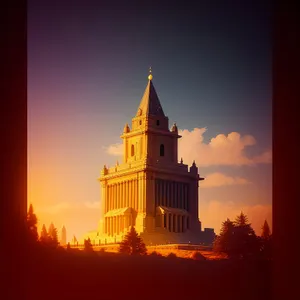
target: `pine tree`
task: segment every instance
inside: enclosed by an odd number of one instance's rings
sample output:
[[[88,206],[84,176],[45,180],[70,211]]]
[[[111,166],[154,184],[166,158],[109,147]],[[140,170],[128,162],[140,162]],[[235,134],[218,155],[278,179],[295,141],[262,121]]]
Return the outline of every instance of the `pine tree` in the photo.
[[[214,243],[214,251],[219,252],[223,252],[227,254],[228,256],[232,256],[233,255],[234,247],[234,224],[231,220],[227,218],[227,220],[222,223],[222,227],[220,231],[220,235],[218,236],[217,237]]]
[[[53,223],[51,223],[48,230],[49,242],[50,246],[51,246],[55,248],[58,246],[58,238],[57,229],[55,228]]]
[[[262,227],[262,232],[261,237],[266,240],[270,238],[271,234],[269,226],[266,220],[265,221]]]
[[[234,224],[234,249],[233,253],[235,257],[241,258],[245,258],[250,256],[257,255],[259,251],[259,242],[257,237],[251,225],[248,221],[248,219],[246,215],[242,212],[241,213],[241,214],[237,216],[235,221]]]
[[[27,226],[30,238],[35,241],[38,241],[37,222],[37,218],[35,214],[34,213],[32,204],[30,204],[29,209],[27,215]]]
[[[47,244],[49,244],[49,236],[47,231],[46,228],[45,224],[43,224],[42,229],[40,236],[40,242],[46,245]]]
[[[131,255],[146,255],[147,251],[146,247],[140,236],[137,233],[134,227],[132,226],[130,230],[126,235],[120,245],[119,252],[121,253],[125,253]]]
[[[265,221],[262,227],[262,231],[260,239],[260,248],[261,254],[264,259],[271,259],[272,253],[271,246],[272,248],[272,237],[270,229],[268,224],[266,220]]]

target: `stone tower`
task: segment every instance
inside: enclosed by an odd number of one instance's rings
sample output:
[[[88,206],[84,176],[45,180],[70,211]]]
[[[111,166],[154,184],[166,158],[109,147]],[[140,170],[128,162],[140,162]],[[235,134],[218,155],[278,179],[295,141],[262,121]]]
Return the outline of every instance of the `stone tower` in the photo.
[[[169,129],[169,120],[164,112],[154,87],[150,68],[147,85],[135,115],[132,119],[131,126],[125,125],[121,137],[123,141],[123,162],[110,168],[103,167],[100,179],[102,190],[100,228],[99,239],[104,239],[108,242],[121,240],[131,226],[135,226],[137,232],[141,234],[146,243],[187,242],[193,240],[198,241],[201,235],[201,224],[198,218],[198,182],[204,179],[199,176],[195,161],[190,168],[182,160],[178,163],[178,141],[180,137],[176,123]]]

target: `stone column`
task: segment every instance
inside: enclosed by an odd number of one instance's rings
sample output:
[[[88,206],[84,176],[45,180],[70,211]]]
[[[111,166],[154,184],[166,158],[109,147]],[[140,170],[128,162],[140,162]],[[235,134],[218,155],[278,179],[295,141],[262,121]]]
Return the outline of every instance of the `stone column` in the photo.
[[[115,205],[115,209],[119,208],[118,207],[118,196],[119,192],[118,187],[118,182],[116,185],[116,192]]]
[[[119,216],[117,216],[116,219],[116,234],[119,235],[120,230],[119,226],[120,224],[119,220]]]
[[[168,181],[165,181],[165,206],[168,207],[169,205],[168,206],[169,198],[168,183]]]
[[[138,181],[139,180],[135,179],[135,208],[138,212]]]
[[[110,185],[108,185],[107,188],[107,192],[106,205],[106,209],[105,213],[107,213],[109,209],[109,205],[110,193]]]
[[[129,182],[127,179],[126,184],[126,207],[129,207]]]
[[[182,198],[181,193],[182,184],[180,183],[179,182],[178,189],[178,195],[179,193],[178,202],[178,208],[181,208],[181,202]]]
[[[122,215],[121,218],[121,230],[123,234],[124,232],[124,226],[125,228],[124,223],[124,215]]]
[[[109,231],[109,235],[111,236],[113,231],[113,218],[111,217],[109,217],[109,225],[110,223],[109,227],[110,227]]]
[[[170,212],[169,217],[169,228],[170,226],[169,231],[172,232],[173,232],[173,216]]]
[[[135,191],[136,193],[135,188],[135,181],[133,178],[132,183],[132,208],[135,209],[135,195],[136,197],[135,193],[136,195]]]
[[[133,198],[132,200],[133,196],[132,181],[131,179],[129,182],[129,207],[132,207],[133,206],[132,201],[133,203]]]
[[[111,185],[110,188],[110,193],[109,206],[109,210],[112,210],[113,200],[113,185]]]
[[[173,195],[173,181],[171,181],[170,184],[170,195],[169,206],[172,207]]]
[[[175,214],[172,215],[173,223],[173,232],[176,233],[177,231],[177,215]]]
[[[120,208],[123,208],[124,206],[124,202],[123,204],[124,200],[124,184],[125,183],[121,182],[121,197]]]
[[[118,209],[120,209],[122,207],[121,204],[122,193],[121,192],[121,183],[119,183],[118,186],[119,193],[118,196]]]
[[[115,192],[115,186],[116,185],[112,184],[112,194],[111,201],[110,210],[113,210],[114,206]]]

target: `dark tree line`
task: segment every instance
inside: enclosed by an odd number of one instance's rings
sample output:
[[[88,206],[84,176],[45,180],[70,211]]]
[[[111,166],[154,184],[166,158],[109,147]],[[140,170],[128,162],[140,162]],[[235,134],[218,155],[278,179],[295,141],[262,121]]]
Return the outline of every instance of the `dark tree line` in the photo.
[[[45,224],[42,227],[42,229],[39,237],[37,227],[37,218],[33,210],[33,207],[31,203],[27,214],[27,226],[29,238],[30,240],[35,242],[39,242],[43,245],[48,246],[53,248],[57,248],[59,244],[58,240],[58,236],[57,229],[52,222],[50,225],[48,231],[47,230]]]
[[[214,244],[214,251],[226,253],[229,258],[261,258],[269,260],[272,258],[272,235],[267,221],[265,221],[262,227],[262,232],[260,236],[256,235],[248,220],[247,216],[243,212],[233,221],[228,219],[222,223],[222,227],[220,233],[216,238]],[[30,205],[27,215],[27,227],[29,235],[29,240],[36,242],[51,248],[56,248],[59,246],[57,230],[52,222],[47,230],[45,224],[43,226],[39,237],[37,230],[37,218],[33,210],[33,206]],[[133,226],[126,235],[120,244],[119,251],[121,253],[132,255],[146,255],[147,251],[146,246],[140,237]],[[89,238],[84,241],[84,248],[85,252],[93,252],[93,247]],[[70,249],[70,243],[66,249]]]
[[[257,236],[254,231],[250,224],[246,215],[242,213],[236,217],[235,222],[228,219],[222,223],[222,227],[220,233],[216,238],[214,244],[214,250],[217,252],[222,252],[227,254],[229,258],[258,258],[271,259],[271,246],[272,236],[267,221],[265,221],[262,228],[262,232],[261,236]]]

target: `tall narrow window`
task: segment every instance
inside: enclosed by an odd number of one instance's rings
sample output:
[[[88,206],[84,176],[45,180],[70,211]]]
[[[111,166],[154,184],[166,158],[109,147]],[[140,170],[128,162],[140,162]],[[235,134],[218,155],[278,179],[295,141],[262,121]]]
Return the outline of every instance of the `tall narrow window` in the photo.
[[[158,126],[160,125],[160,121],[158,119],[156,122],[157,127]]]
[[[134,145],[131,145],[131,156],[134,156]]]
[[[160,146],[160,156],[164,156],[164,146],[162,143]]]

